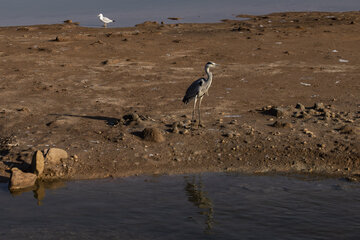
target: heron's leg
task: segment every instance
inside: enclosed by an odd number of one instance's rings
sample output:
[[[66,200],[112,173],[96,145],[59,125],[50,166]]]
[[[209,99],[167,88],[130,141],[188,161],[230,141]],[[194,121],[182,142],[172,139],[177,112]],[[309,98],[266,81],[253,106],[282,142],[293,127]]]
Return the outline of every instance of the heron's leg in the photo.
[[[201,126],[201,119],[200,108],[203,96],[201,96],[199,100],[198,108],[199,120],[199,126]]]
[[[192,121],[194,121],[195,114],[195,110],[198,96],[197,98],[197,95],[194,100],[194,105],[192,115]]]

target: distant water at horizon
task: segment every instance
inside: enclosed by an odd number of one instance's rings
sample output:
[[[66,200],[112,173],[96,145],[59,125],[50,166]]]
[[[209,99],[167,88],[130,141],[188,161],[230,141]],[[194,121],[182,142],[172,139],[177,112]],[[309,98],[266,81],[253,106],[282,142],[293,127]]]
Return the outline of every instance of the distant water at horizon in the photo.
[[[239,14],[249,14],[258,15],[276,12],[301,11],[327,11],[331,12],[340,11],[360,11],[360,0],[301,0],[221,0],[151,0],[106,0],[100,1],[96,0],[79,0],[75,1],[71,0],[54,1],[38,0],[20,0],[10,1],[0,0],[0,26],[13,26],[43,24],[52,24],[61,23],[68,18],[76,22],[80,22],[80,26],[93,27],[102,27],[101,22],[96,18],[100,12],[109,17],[117,21],[109,25],[109,27],[130,27],[145,21],[163,21],[167,23],[176,22],[181,22],[185,23],[218,22],[222,19],[233,19]],[[177,17],[182,19],[179,21],[168,20],[169,17]]]

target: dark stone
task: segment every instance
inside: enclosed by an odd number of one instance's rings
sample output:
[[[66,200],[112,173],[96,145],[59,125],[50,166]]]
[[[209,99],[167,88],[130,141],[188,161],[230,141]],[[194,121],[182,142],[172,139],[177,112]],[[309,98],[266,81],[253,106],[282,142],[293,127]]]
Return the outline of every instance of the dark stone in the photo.
[[[325,108],[324,104],[322,103],[315,103],[313,107],[315,110],[323,112]]]
[[[288,114],[288,110],[284,109],[286,108],[272,106],[270,109],[263,109],[263,113],[269,115],[279,117],[286,116]]]
[[[270,126],[272,126],[278,128],[291,128],[292,126],[292,124],[290,123],[285,123],[277,121],[275,122]]]
[[[295,108],[299,109],[303,111],[305,110],[305,106],[303,104],[299,103],[297,103],[295,107]]]

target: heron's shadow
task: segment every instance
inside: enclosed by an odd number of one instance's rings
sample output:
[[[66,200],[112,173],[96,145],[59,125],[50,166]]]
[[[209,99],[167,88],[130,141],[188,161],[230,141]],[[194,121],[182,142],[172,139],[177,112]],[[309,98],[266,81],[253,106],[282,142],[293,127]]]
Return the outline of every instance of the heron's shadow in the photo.
[[[101,116],[92,116],[82,115],[64,114],[49,114],[52,116],[62,116],[71,117],[82,118],[96,120],[105,121],[107,125],[111,126],[115,126],[119,124],[121,121],[121,119],[117,118]]]

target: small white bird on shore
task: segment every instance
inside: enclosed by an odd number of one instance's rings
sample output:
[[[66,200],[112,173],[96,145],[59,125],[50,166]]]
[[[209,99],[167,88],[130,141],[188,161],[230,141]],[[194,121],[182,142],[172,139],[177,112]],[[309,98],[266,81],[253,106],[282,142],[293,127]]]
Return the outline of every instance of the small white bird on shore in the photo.
[[[102,21],[104,23],[104,27],[106,28],[108,23],[115,22],[115,20],[112,20],[106,17],[105,18],[101,12],[98,16],[101,22]]]

